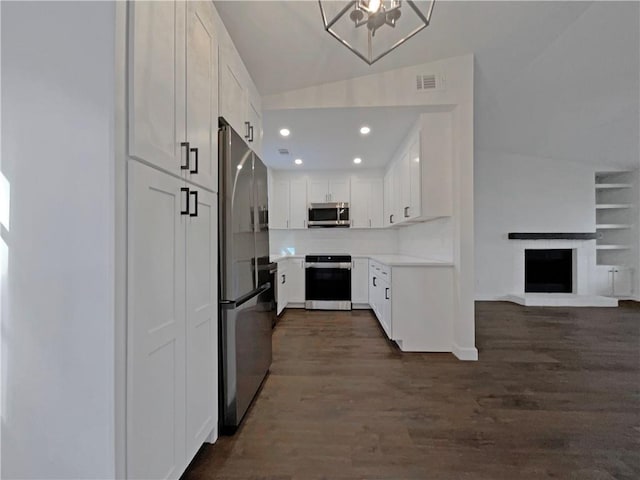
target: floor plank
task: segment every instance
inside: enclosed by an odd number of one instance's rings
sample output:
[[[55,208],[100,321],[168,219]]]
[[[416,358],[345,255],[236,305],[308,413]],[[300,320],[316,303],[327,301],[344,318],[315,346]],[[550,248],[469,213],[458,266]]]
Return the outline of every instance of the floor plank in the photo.
[[[480,361],[462,363],[449,354],[405,354],[387,340],[370,311],[330,312],[287,311],[274,330],[274,359],[271,372],[240,430],[232,437],[222,437],[215,446],[204,445],[183,479],[250,480],[436,479],[477,480],[524,479],[637,480],[640,476],[640,308],[637,303],[624,302],[620,308],[557,308],[523,307],[508,303],[482,302],[476,304],[476,335]]]

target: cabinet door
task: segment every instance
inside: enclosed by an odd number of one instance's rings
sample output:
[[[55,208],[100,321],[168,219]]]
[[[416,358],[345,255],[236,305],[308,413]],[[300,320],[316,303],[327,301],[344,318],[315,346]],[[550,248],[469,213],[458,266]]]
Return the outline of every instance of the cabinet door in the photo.
[[[185,226],[187,217],[180,213],[186,205],[181,180],[134,161],[130,161],[128,183],[128,293],[127,358],[127,470],[129,478],[178,478],[185,467]]]
[[[369,304],[369,269],[368,267],[369,263],[367,259],[354,259],[352,263],[353,266],[351,279],[352,283],[352,297],[351,301],[355,304]]]
[[[288,276],[286,280],[287,292],[287,301],[290,303],[305,303],[305,276],[304,259],[290,259],[287,272],[288,272]]]
[[[288,288],[287,284],[288,266],[288,260],[283,260],[278,262],[277,273],[277,288],[276,286],[277,294],[277,316],[286,308],[288,302],[287,293]]]
[[[329,199],[331,202],[350,203],[350,181],[347,177],[346,179],[332,179],[329,183],[328,187]]]
[[[613,276],[613,295],[617,297],[628,297],[632,295],[633,285],[633,280],[632,269],[628,267],[614,267]]]
[[[380,320],[384,330],[389,338],[393,339],[392,321],[391,298],[391,286],[387,281],[382,281],[380,285],[380,289],[381,301],[382,303]]]
[[[350,210],[351,228],[371,228],[371,218],[369,214],[369,206],[371,191],[371,183],[366,180],[354,180],[352,186]]]
[[[269,227],[272,229],[286,229],[289,225],[289,210],[290,198],[289,181],[285,180],[273,180],[273,189],[271,197],[271,210],[269,213]]]
[[[239,69],[236,65],[238,58],[232,45],[226,45],[226,48],[222,49],[221,59],[219,92],[220,104],[220,114],[236,131],[241,136],[247,140],[249,137],[248,126],[245,122],[246,102],[246,89],[242,80]]]
[[[594,289],[595,293],[599,295],[608,296],[613,296],[613,272],[615,267],[607,265],[598,265],[595,270]]]
[[[217,424],[218,418],[218,349],[217,252],[217,236],[218,218],[217,195],[200,189],[195,196],[192,189],[190,210],[192,216],[187,217],[186,240],[186,426],[187,461],[193,457]]]
[[[326,180],[312,180],[314,179],[308,181],[308,199],[309,203],[324,203],[329,202],[328,181]]]
[[[307,184],[304,178],[294,179],[290,181],[290,190],[289,211],[290,215],[288,228],[293,229],[304,229],[307,225],[307,216],[308,212],[307,207]]]
[[[383,179],[373,179],[370,183],[370,195],[368,203],[369,207],[370,228],[383,228],[383,203],[384,195]]]
[[[187,2],[186,69],[186,138],[190,144],[188,177],[190,181],[214,191],[218,190],[217,136],[218,128],[218,118],[217,41],[213,33],[212,6],[210,2]]]
[[[250,126],[249,137],[248,141],[252,149],[259,156],[261,156],[262,139],[263,134],[262,125],[262,117],[259,108],[255,106],[250,97],[248,103],[248,119]]]
[[[408,164],[409,178],[409,188],[410,194],[408,214],[408,218],[411,219],[419,218],[421,215],[421,200],[422,176],[420,158],[420,144],[419,135],[416,135],[410,146],[407,160]]]
[[[398,198],[399,200],[398,217],[397,221],[398,223],[406,221],[410,218],[411,196],[410,188],[412,183],[410,176],[411,175],[408,150],[406,150],[399,159],[397,165],[398,172],[397,185],[399,192]]]
[[[375,268],[373,264],[370,261],[369,268],[369,299],[370,305],[378,318],[380,314],[379,309],[380,305],[378,291],[379,293],[379,287],[380,277]]]
[[[130,156],[161,168],[175,175],[181,175],[181,164],[187,160],[185,148],[181,148],[181,143],[186,141],[185,120],[185,89],[184,47],[185,3],[172,1],[158,2],[148,2],[130,2],[129,99],[129,152]]]
[[[394,221],[394,209],[395,191],[394,193],[395,185],[395,173],[392,165],[392,167],[389,170],[385,176],[384,181],[384,226],[389,226],[393,225]]]

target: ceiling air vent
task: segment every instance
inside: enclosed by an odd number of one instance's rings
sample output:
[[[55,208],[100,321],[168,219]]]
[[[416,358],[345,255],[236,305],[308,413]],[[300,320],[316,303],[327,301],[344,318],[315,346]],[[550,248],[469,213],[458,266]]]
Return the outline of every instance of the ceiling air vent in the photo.
[[[279,154],[284,155],[289,155],[289,150],[285,148],[279,148],[278,150]]]
[[[440,87],[438,79],[435,75],[416,75],[416,91],[424,91],[437,89]]]

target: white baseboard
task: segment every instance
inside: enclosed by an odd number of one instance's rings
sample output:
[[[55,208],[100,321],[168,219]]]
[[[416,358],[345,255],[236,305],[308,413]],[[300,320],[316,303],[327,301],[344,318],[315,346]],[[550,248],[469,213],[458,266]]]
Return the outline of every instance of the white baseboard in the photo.
[[[484,295],[480,294],[475,296],[475,301],[505,301],[505,296],[503,295],[488,295],[490,294]]]
[[[205,442],[211,444],[215,444],[218,438],[218,427],[219,426],[215,425],[212,431],[206,439]]]
[[[461,347],[454,343],[453,346],[452,352],[459,360],[466,361],[478,361],[478,352],[477,348],[473,347]]]
[[[355,310],[371,310],[371,308],[369,304],[352,304],[352,309]]]

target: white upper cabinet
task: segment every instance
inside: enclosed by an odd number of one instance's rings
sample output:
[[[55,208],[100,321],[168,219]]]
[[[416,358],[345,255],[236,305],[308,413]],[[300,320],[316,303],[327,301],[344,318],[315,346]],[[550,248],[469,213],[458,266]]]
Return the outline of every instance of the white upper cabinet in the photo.
[[[218,107],[217,54],[218,46],[214,31],[211,6],[205,2],[130,2],[131,20],[129,114],[129,153],[130,157],[147,163],[213,191],[217,191],[217,127]]]
[[[189,143],[189,152],[188,179],[192,182],[214,191],[218,190],[217,138],[218,122],[218,74],[217,41],[214,35],[210,6],[205,2],[187,2],[186,69],[186,138]]]
[[[234,53],[228,45],[227,48],[221,49],[220,68],[220,82],[219,86],[220,104],[220,115],[242,136],[248,140],[248,127],[245,123],[246,96],[247,94],[241,76],[239,67],[236,62]]]
[[[307,217],[308,213],[307,206],[307,184],[304,178],[290,180],[289,224],[289,228],[296,229],[302,229],[307,227]]]
[[[351,183],[351,199],[350,206],[351,228],[383,228],[383,181],[380,177],[376,179],[354,179]]]
[[[289,201],[290,197],[289,184],[289,180],[274,180],[272,183],[272,188],[269,194],[271,204],[269,214],[269,229],[287,229],[289,220]]]
[[[418,222],[452,215],[452,123],[451,112],[436,112],[422,115],[403,143],[391,162],[385,177],[385,211],[384,225],[389,226]]]
[[[260,157],[261,153],[262,133],[262,124],[261,101],[256,89],[230,37],[226,36],[221,42],[220,57],[220,81],[219,85],[220,107],[220,114]]]
[[[307,216],[307,184],[305,178],[296,178],[292,179],[284,178],[275,178],[272,183],[272,188],[270,193],[271,201],[271,209],[269,215],[269,227],[272,229],[301,229],[306,228]]]
[[[309,203],[324,203],[333,202],[350,203],[350,181],[348,177],[327,179],[325,178],[313,178],[308,181],[308,189]]]
[[[249,95],[248,104],[249,137],[247,140],[252,149],[260,156],[262,155],[262,140],[263,136],[262,117],[261,110],[255,96]]]
[[[185,16],[186,2],[129,2],[130,20],[129,65],[130,76],[129,95],[129,156],[156,166],[175,175],[181,175],[183,171],[181,167],[187,159],[188,152],[181,145],[187,141],[185,129],[185,67]]]

